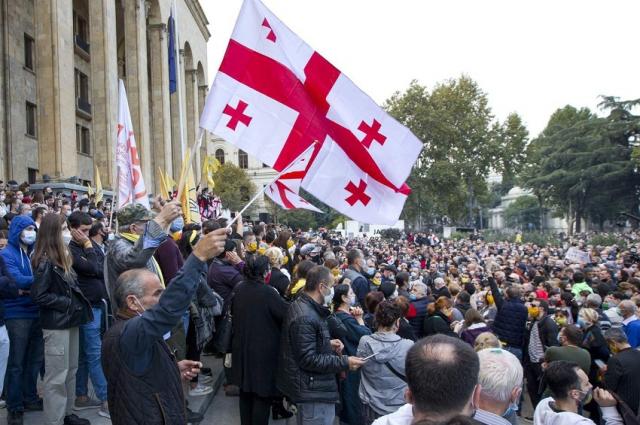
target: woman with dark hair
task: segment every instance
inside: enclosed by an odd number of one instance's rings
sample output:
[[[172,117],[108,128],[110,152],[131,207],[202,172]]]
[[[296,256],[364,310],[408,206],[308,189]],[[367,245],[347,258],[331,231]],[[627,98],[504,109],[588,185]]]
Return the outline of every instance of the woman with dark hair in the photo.
[[[350,285],[341,284],[334,287],[334,294],[332,302],[333,314],[328,321],[331,338],[340,340],[344,346],[343,354],[350,356],[355,356],[361,337],[372,334],[363,319],[363,310],[359,307],[355,307],[356,297]],[[342,423],[353,425],[361,425],[361,408],[358,393],[360,375],[358,371],[349,371],[341,384],[340,392],[342,409],[339,415]]]
[[[409,288],[409,284],[410,274],[406,272],[399,272],[395,278],[395,282],[397,286],[398,295],[404,297],[408,299],[410,298]]]
[[[423,327],[424,337],[436,334],[443,334],[454,337],[458,336],[451,328],[451,320],[453,309],[453,305],[451,299],[441,296],[435,302],[428,305],[427,310],[427,316],[425,319]]]
[[[380,302],[384,301],[384,295],[379,291],[370,291],[365,298],[365,302],[366,312],[363,317],[363,319],[368,328],[373,332],[375,331],[374,318],[375,311]]]
[[[487,325],[484,320],[481,313],[475,309],[471,308],[465,312],[465,319],[456,330],[456,333],[460,334],[461,339],[468,343],[473,347],[476,339],[481,333],[487,332],[491,332],[491,330]]]
[[[306,278],[307,274],[316,264],[309,260],[303,260],[298,264],[294,270],[294,277],[286,291],[286,298],[290,300],[294,299],[300,292],[300,290],[304,288],[306,282]]]
[[[89,424],[89,420],[81,419],[71,412],[76,388],[75,377],[78,366],[79,352],[79,326],[90,322],[93,318],[91,305],[78,286],[76,275],[72,266],[73,262],[72,257],[64,243],[62,233],[67,226],[64,216],[48,214],[42,220],[31,261],[34,272],[34,282],[31,288],[31,295],[40,308],[40,318],[43,332],[45,359],[45,374],[43,380],[43,404],[46,423],[52,425],[71,424]]]
[[[269,259],[262,255],[252,255],[247,258],[243,271],[244,279],[235,290],[231,303],[233,332],[232,347],[232,364],[231,381],[240,388],[240,417],[242,425],[267,425],[269,421],[269,414],[273,400],[282,397],[275,385],[281,326],[289,304],[282,299],[275,288],[265,284],[265,278],[270,270]],[[279,411],[274,408],[274,418],[287,416],[281,403]]]
[[[405,375],[405,362],[406,354],[413,344],[412,340],[404,339],[395,333],[399,330],[399,324],[402,319],[402,311],[397,302],[389,301],[383,301],[378,306],[375,313],[375,321],[378,327],[374,334],[362,337],[357,350],[357,356],[364,358],[372,356],[361,368],[362,379],[359,388],[359,395],[362,405],[363,420],[365,425],[369,425],[378,417],[392,413],[405,403],[404,398],[404,393],[407,387]]]
[[[408,299],[403,296],[400,296],[394,300],[396,304],[400,307],[402,315],[399,324],[399,328],[397,333],[401,338],[408,339],[413,341],[417,341],[413,328],[410,323],[406,318],[410,308],[410,303]]]

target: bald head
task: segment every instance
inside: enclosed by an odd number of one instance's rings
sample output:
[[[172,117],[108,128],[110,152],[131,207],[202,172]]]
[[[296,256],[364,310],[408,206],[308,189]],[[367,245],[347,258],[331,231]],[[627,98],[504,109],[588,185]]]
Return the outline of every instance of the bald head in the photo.
[[[118,311],[123,312],[127,311],[139,313],[157,304],[164,289],[157,275],[144,268],[138,268],[129,270],[122,273],[119,277],[116,282],[114,294],[114,300]]]

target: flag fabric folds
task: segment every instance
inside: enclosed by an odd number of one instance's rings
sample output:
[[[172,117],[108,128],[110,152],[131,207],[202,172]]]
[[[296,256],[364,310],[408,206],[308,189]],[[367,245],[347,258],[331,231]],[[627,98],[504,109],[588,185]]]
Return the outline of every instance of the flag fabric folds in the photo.
[[[119,209],[130,203],[139,203],[148,208],[150,207],[137,150],[124,83],[121,79],[119,82],[119,105],[117,131],[116,152],[116,160],[118,171],[117,183],[118,187],[117,208]]]
[[[215,183],[213,177],[213,175],[217,172],[221,165],[218,159],[213,156],[207,156],[204,160],[202,175],[206,177],[207,182],[207,186],[211,189],[215,187]]]
[[[258,0],[245,0],[224,57],[209,94],[200,121],[200,126],[242,149],[278,171],[282,171],[317,140],[319,145],[302,175],[300,186],[330,206],[359,221],[378,224],[392,224],[396,222],[409,192],[405,182],[422,148],[422,143],[406,128],[391,117],[342,73],[295,34]],[[331,160],[339,161],[347,168],[339,169]]]
[[[192,168],[189,161],[190,153],[187,152],[183,160],[180,181],[183,181],[185,186],[182,192],[180,201],[185,223],[201,223],[199,207],[197,200],[197,187],[196,189]]]

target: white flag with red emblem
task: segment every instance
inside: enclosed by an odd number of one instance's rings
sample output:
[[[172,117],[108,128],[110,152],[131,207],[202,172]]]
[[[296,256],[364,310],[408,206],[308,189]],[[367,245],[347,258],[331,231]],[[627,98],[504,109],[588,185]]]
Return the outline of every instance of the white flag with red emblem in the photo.
[[[267,196],[284,209],[288,210],[300,208],[322,213],[322,211],[304,199],[299,194],[300,185],[314,150],[310,149],[298,159],[275,181],[266,188],[265,192]]]
[[[394,224],[398,218],[409,190],[405,182],[422,148],[422,143],[405,127],[393,119],[343,74],[290,30],[258,0],[245,0],[226,52],[201,117],[200,126],[236,145],[278,171],[282,171],[316,141],[320,142],[305,173],[301,186],[327,204],[354,219],[367,223]],[[348,168],[340,169],[327,158],[339,159]],[[326,186],[319,187],[319,180]]]
[[[119,104],[116,149],[116,161],[118,169],[118,189],[117,208],[119,209],[130,203],[139,203],[149,209],[150,207],[141,169],[140,160],[138,155],[124,83],[121,79],[119,82]]]

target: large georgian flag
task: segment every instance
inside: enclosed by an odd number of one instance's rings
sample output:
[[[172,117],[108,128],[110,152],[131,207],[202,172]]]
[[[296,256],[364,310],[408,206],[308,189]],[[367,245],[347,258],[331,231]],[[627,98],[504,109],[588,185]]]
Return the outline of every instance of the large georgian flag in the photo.
[[[118,189],[117,208],[119,209],[130,203],[140,203],[148,209],[150,206],[143,178],[132,125],[130,112],[127,99],[124,83],[121,79],[119,82],[119,106],[117,130],[116,155],[116,161],[118,169]]]
[[[396,223],[410,189],[404,184],[422,147],[421,142],[405,127],[395,121],[343,74],[290,30],[258,0],[245,0],[226,52],[201,117],[200,125],[251,154],[278,171],[282,171],[315,142],[319,141],[301,182],[301,186],[330,206],[357,220],[369,223],[391,224]]]

